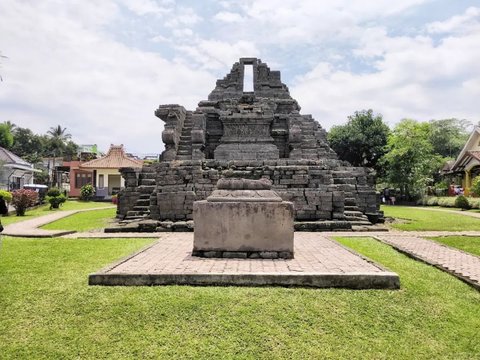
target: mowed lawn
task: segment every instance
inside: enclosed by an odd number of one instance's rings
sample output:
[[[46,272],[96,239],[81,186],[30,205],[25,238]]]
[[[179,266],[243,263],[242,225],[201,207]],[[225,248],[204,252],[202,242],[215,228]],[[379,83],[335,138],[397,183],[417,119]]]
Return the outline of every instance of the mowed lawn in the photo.
[[[396,206],[383,206],[380,208],[384,211],[385,216],[392,217],[396,219],[400,219],[401,222],[391,224],[392,227],[396,229],[408,231],[453,231],[480,230],[480,218],[476,218],[459,214],[455,214],[450,212],[423,209],[412,207],[400,206],[394,205]]]
[[[398,273],[401,279],[401,290],[337,290],[333,289],[163,286],[159,287],[91,287],[87,285],[87,275],[152,242],[138,239],[28,239],[5,237],[0,252],[0,354],[2,359],[66,359],[79,358],[102,359],[159,359],[272,359],[276,358],[291,359],[333,358],[344,359],[477,359],[480,353],[478,334],[480,326],[480,293],[452,276],[402,255],[388,246],[368,238],[339,239],[343,243]]]
[[[116,208],[108,208],[110,209],[93,210],[91,211],[79,212],[51,223],[45,225],[41,227],[42,229],[53,230],[69,230],[80,231],[99,230],[104,228],[114,220],[116,213]]]
[[[435,237],[429,238],[438,242],[464,251],[475,255],[480,256],[480,237],[460,236],[448,236],[444,237]]]
[[[112,207],[112,204],[107,202],[100,202],[71,200],[67,200],[64,204],[61,205],[59,209],[49,210],[50,204],[45,204],[35,208],[27,210],[25,216],[17,216],[14,214],[7,216],[2,216],[1,221],[4,226],[12,223],[25,220],[32,219],[39,216],[51,214],[53,212],[63,211],[68,210],[77,210],[97,208]]]

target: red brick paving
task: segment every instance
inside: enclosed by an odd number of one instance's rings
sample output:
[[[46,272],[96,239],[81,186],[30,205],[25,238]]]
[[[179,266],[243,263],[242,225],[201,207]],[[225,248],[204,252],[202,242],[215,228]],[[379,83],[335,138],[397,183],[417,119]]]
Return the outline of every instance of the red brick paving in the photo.
[[[397,235],[382,234],[374,237],[394,247],[399,250],[406,253],[427,263],[436,266],[466,281],[478,289],[480,289],[480,257],[444,245],[431,240],[422,239],[421,237],[407,234]]]
[[[148,274],[171,273],[288,273],[296,272],[311,273],[317,272],[330,273],[375,272],[379,273],[385,271],[378,266],[365,260],[358,255],[346,249],[335,242],[317,233],[295,233],[295,258],[287,260],[283,259],[224,259],[191,257],[193,238],[193,233],[169,233],[162,236],[160,240],[147,250],[109,270],[109,272],[122,273],[143,273]]]
[[[190,256],[193,246],[193,233],[164,233],[154,245],[110,267],[90,276],[90,283],[96,285],[162,285],[175,283],[203,285],[288,285],[323,287],[372,288],[387,288],[394,289],[400,287],[397,275],[365,259],[334,241],[318,233],[295,233],[295,259],[241,259],[203,258]]]

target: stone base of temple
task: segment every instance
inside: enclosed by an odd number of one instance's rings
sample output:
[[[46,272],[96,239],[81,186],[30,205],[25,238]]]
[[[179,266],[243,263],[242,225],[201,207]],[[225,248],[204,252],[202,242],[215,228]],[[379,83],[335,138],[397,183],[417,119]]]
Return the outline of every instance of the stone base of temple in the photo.
[[[104,232],[109,233],[136,232],[160,232],[194,232],[194,223],[192,220],[188,221],[161,221],[146,219],[148,220],[134,220],[120,221],[104,229]],[[389,231],[386,227],[381,224],[374,224],[366,222],[331,221],[312,221],[310,222],[294,222],[294,230],[297,232],[322,232],[341,231],[366,232]]]
[[[208,258],[226,258],[249,259],[294,259],[294,251],[211,251],[195,250],[192,252],[192,256]]]

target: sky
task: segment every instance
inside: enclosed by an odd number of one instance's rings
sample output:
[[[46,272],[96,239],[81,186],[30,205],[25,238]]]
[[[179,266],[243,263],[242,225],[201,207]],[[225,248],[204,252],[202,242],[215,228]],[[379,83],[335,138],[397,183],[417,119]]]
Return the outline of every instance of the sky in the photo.
[[[374,109],[391,127],[405,117],[423,121],[456,117],[476,123],[480,122],[480,0],[335,0],[230,0],[1,0],[0,5],[0,52],[5,58],[0,58],[0,122],[9,121],[43,135],[56,125],[65,126],[77,144],[97,144],[100,150],[107,151],[110,144],[124,144],[127,151],[138,154],[159,153],[164,149],[161,137],[164,123],[153,114],[160,104],[181,104],[190,111],[214,89],[216,80],[225,76],[240,57],[256,57],[282,73],[282,79],[302,108],[301,114],[311,114],[326,129],[346,123],[350,114],[363,109]]]

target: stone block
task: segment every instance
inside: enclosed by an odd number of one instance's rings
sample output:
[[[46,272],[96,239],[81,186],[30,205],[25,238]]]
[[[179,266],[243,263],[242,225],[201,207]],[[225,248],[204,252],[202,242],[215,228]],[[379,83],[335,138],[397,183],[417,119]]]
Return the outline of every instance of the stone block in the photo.
[[[258,202],[254,203],[246,202],[217,202],[199,201],[194,203],[193,216],[195,222],[194,243],[194,250],[209,251],[239,251],[244,252],[267,251],[281,251],[293,253],[293,204],[288,202]]]

